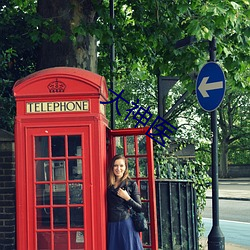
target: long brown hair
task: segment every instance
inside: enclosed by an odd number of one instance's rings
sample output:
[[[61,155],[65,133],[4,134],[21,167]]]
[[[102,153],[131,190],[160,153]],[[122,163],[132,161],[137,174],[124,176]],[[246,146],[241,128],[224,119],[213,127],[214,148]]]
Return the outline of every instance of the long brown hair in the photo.
[[[128,162],[126,158],[124,157],[126,156],[120,155],[115,155],[112,159],[109,165],[107,173],[107,178],[108,186],[111,186],[115,184],[115,176],[113,171],[114,167],[114,165],[115,161],[119,159],[123,159],[125,163],[126,168],[124,173],[121,179],[121,182],[127,179],[130,179],[129,175],[128,166]]]

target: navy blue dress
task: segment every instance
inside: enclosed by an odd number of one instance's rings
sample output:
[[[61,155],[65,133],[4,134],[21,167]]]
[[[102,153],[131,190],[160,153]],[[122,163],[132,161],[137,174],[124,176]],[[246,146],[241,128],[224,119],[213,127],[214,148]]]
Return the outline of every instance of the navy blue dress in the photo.
[[[129,212],[129,208],[133,208],[134,210],[141,211],[141,203],[137,185],[135,182],[130,180],[128,185],[121,184],[118,188],[109,187],[107,192],[108,208],[108,250],[143,250],[142,243],[139,234],[135,229]],[[116,193],[120,187],[121,187],[127,190],[131,198],[131,201],[126,201],[119,197]]]
[[[143,250],[143,248],[141,240],[137,231],[135,231],[132,220],[130,217],[126,219],[121,221],[115,222],[109,222],[108,225],[108,250]]]

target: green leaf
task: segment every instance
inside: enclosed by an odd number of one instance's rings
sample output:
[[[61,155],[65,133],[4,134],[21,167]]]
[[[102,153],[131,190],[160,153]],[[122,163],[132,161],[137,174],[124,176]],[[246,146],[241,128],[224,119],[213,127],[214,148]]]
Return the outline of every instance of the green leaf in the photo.
[[[230,2],[234,9],[237,10],[241,8],[241,6],[235,2],[233,1]]]
[[[194,21],[193,19],[187,27],[187,30],[190,35],[194,35],[198,37],[199,39],[200,37],[200,29],[201,29],[200,25],[200,21],[195,19]]]

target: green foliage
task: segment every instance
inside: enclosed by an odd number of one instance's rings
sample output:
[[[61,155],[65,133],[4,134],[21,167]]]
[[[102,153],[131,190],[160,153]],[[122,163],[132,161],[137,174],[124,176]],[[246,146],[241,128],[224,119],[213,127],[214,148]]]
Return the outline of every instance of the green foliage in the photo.
[[[12,86],[13,83],[7,79],[0,78],[0,120],[1,128],[4,128],[5,130],[13,132],[14,124],[13,116],[14,117],[15,102],[14,102],[11,90]],[[8,71],[8,68],[12,66],[14,62],[14,58],[17,56],[16,52],[11,48],[3,52],[0,55],[0,69],[4,72]]]
[[[36,45],[32,43],[32,40],[29,34],[32,33],[33,28],[30,24],[30,22],[33,18],[34,13],[31,11],[28,13],[15,5],[12,1],[8,1],[8,4],[4,5],[1,1],[0,10],[0,32],[1,36],[0,43],[0,50],[2,55],[1,60],[1,64],[4,64],[3,58],[4,56],[5,63],[5,67],[1,67],[0,71],[1,75],[1,78],[15,81],[33,70],[36,58]],[[7,53],[8,57],[3,54]]]
[[[33,20],[34,8],[32,8],[30,4],[25,5],[24,2],[21,7],[16,5],[14,1],[1,1],[0,8],[0,85],[0,127],[8,131],[12,131],[13,133],[14,127],[15,103],[12,94],[12,88],[15,81],[34,71],[35,67],[37,45],[33,43],[30,34],[33,28],[30,24],[30,21]]]
[[[115,27],[114,38],[116,49],[116,56],[130,71],[132,66],[138,62],[146,66],[150,74],[159,75],[178,76],[188,86],[190,82],[190,74],[199,70],[209,58],[208,47],[208,41],[214,36],[217,41],[217,57],[225,70],[227,79],[234,79],[234,86],[249,88],[249,73],[243,71],[247,69],[249,53],[249,22],[248,13],[249,1],[223,1],[213,0],[208,2],[196,1],[189,2],[177,1],[168,2],[160,1],[124,1],[120,0],[115,2],[115,13],[116,17],[114,23]],[[193,34],[197,39],[196,43],[181,49],[176,49],[175,46],[176,41]],[[102,45],[111,44],[102,39]]]
[[[8,80],[0,80],[0,127],[8,131],[13,132],[14,130],[14,120],[13,118],[15,114],[15,102],[12,93],[11,88],[12,90],[12,82],[6,81]]]
[[[250,161],[250,156],[249,152],[250,150],[249,145],[250,127],[249,129],[250,115],[250,109],[249,94],[244,91],[242,91],[235,89],[228,89],[227,94],[224,101],[219,109],[220,139],[223,143],[228,145],[228,164],[248,164]]]

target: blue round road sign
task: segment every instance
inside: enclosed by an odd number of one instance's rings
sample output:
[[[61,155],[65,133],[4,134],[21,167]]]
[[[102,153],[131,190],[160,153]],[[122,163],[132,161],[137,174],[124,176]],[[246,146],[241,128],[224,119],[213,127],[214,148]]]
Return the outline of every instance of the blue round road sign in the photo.
[[[213,111],[218,108],[222,101],[224,97],[225,91],[225,79],[224,74],[221,68],[217,63],[213,62],[208,62],[210,63],[205,64],[201,70],[197,78],[196,85],[196,94],[198,101],[200,105],[204,110],[209,112]]]

